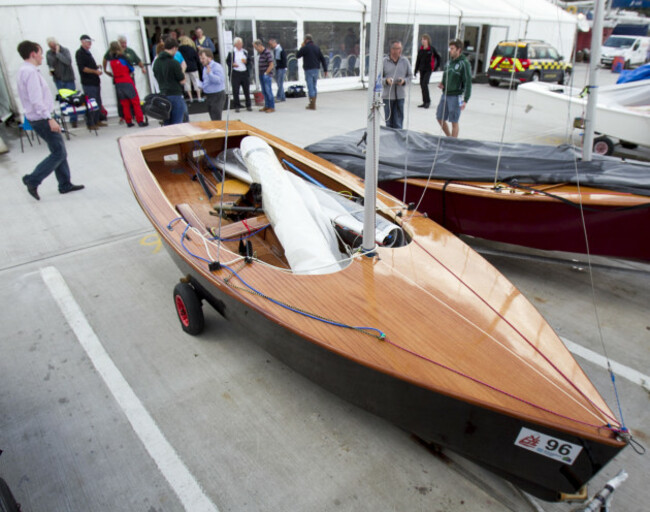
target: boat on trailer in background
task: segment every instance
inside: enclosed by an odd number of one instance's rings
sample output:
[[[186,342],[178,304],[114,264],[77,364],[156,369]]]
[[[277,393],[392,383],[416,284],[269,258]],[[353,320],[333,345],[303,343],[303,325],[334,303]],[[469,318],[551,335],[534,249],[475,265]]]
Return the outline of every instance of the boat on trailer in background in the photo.
[[[134,195],[184,276],[173,292],[182,328],[196,335],[203,327],[202,302],[208,302],[227,319],[241,324],[255,341],[290,367],[339,396],[398,425],[427,442],[449,448],[547,501],[577,492],[626,446],[629,436],[561,340],[535,308],[504,276],[453,234],[387,193],[379,193],[375,215],[384,229],[371,234],[378,243],[371,252],[360,250],[361,236],[352,221],[368,200],[362,179],[312,154],[242,122],[204,122],[169,126],[122,137],[119,146]],[[238,149],[253,179],[249,180],[229,172],[224,151]],[[339,211],[331,200],[344,206]]]

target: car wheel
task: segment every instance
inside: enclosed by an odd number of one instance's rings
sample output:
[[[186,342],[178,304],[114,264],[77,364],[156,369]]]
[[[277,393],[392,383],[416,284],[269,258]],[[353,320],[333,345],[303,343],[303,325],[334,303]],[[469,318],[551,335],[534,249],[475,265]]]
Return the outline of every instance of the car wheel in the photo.
[[[489,85],[493,87],[498,87],[500,83],[499,80],[493,79],[489,79]]]
[[[614,144],[607,136],[602,136],[595,139],[593,145],[593,149],[594,153],[601,155],[612,155],[614,148]]]
[[[176,285],[174,289],[174,302],[180,323],[183,330],[189,334],[194,335],[200,334],[203,330],[205,322],[200,299],[193,287],[190,284],[181,282]]]
[[[561,84],[565,85],[569,85],[571,77],[571,70],[567,69],[565,70],[564,70],[562,78],[559,82]]]
[[[539,82],[540,80],[540,76],[539,72],[534,72],[531,78],[531,81],[534,82]]]

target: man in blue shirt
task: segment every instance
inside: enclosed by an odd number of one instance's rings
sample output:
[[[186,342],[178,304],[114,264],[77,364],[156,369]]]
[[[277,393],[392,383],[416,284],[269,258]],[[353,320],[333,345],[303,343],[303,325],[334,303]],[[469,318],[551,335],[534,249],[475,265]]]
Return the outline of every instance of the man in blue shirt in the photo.
[[[199,49],[199,58],[203,67],[202,89],[203,93],[206,98],[206,102],[211,120],[221,120],[225,97],[225,77],[223,68],[220,63],[214,61],[214,56],[212,51],[206,48]]]

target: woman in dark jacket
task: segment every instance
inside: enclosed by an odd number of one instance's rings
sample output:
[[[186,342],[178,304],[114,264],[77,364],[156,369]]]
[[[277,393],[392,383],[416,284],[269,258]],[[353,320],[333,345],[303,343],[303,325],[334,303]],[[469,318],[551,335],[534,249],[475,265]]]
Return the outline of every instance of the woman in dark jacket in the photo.
[[[192,85],[193,83],[197,98],[199,102],[203,101],[202,97],[201,82],[201,64],[195,43],[188,36],[181,36],[179,39],[179,46],[178,50],[182,55],[185,60],[187,67],[185,71],[186,78],[184,86],[190,101],[193,101],[192,92]]]
[[[432,72],[440,68],[441,60],[440,56],[436,50],[431,44],[431,37],[427,34],[423,34],[421,38],[421,45],[418,51],[414,73],[415,77],[420,71],[420,84],[422,93],[423,101],[418,107],[423,108],[429,108],[431,102],[428,85],[430,78]]]

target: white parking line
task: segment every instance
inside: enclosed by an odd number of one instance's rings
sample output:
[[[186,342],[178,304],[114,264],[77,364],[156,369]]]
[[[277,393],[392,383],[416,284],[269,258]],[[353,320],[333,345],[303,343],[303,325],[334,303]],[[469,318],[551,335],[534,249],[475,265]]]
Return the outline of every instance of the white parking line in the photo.
[[[639,385],[645,389],[650,389],[650,377],[638,371],[616,362],[610,360],[611,366],[614,373],[634,383]],[[566,346],[572,353],[581,357],[603,368],[608,369],[607,364],[607,359],[603,356],[595,352],[565,338],[561,337]]]
[[[183,505],[188,512],[218,512],[217,508],[204,492],[196,480],[164,436],[150,415],[106,352],[99,339],[88,322],[59,271],[54,267],[47,267],[41,270],[41,275],[50,292],[77,338],[128,419],[135,432]]]

